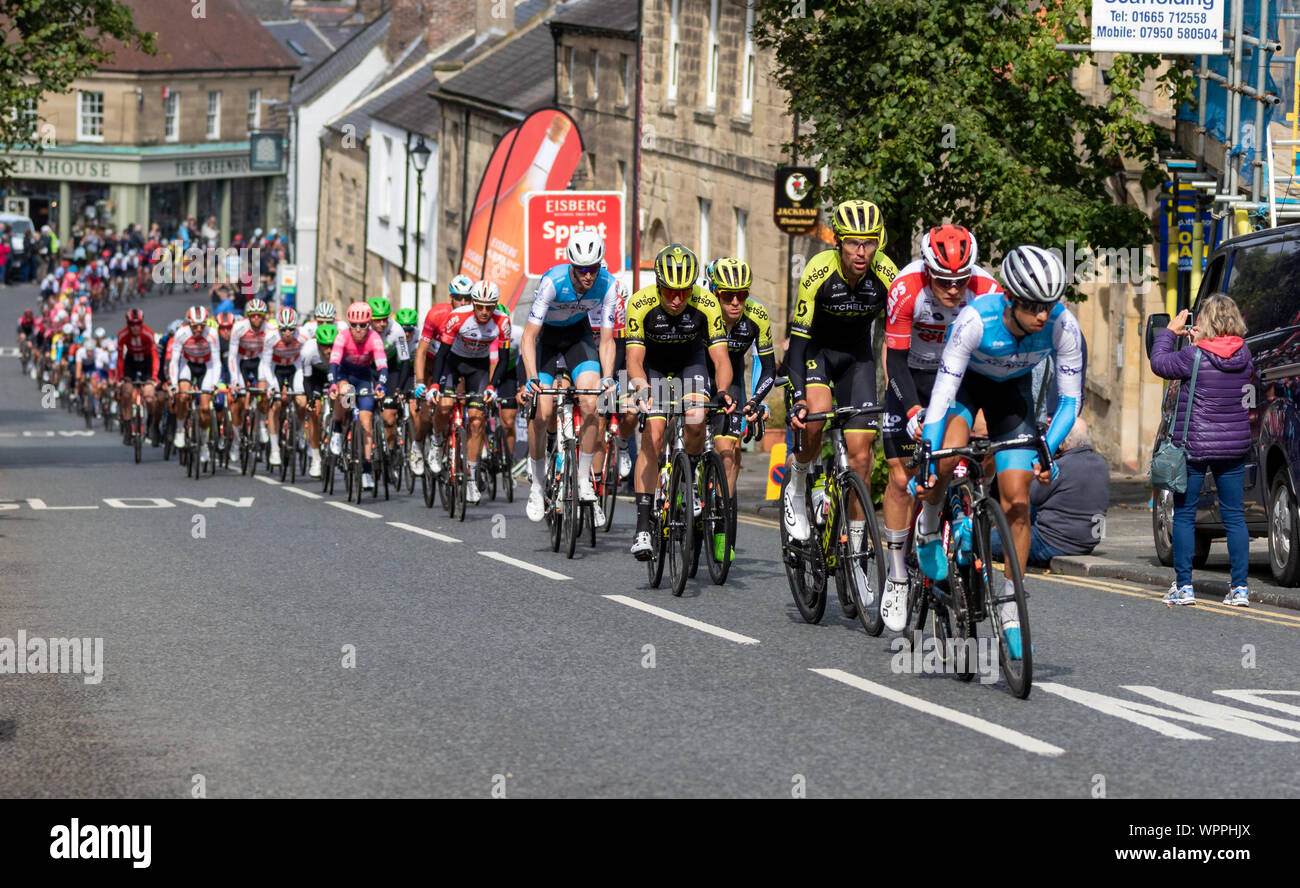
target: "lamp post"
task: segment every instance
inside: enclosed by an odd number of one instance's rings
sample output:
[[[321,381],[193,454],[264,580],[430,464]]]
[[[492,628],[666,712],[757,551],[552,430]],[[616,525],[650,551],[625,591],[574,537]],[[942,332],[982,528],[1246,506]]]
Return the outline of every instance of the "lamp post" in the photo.
[[[415,146],[410,152],[409,157],[416,170],[417,184],[415,250],[415,309],[418,315],[419,286],[420,280],[419,269],[420,261],[422,177],[431,156],[431,150],[426,144],[422,135]]]

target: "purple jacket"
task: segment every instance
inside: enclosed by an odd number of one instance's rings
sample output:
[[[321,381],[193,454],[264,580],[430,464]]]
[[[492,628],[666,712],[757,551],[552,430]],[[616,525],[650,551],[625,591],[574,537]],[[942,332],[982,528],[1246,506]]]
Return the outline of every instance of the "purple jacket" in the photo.
[[[1182,380],[1173,422],[1168,431],[1175,443],[1183,440],[1187,395],[1196,352],[1200,349],[1201,357],[1187,437],[1187,451],[1190,459],[1201,460],[1242,457],[1250,450],[1252,437],[1245,395],[1254,375],[1254,368],[1249,350],[1240,337],[1224,336],[1203,340],[1195,346],[1175,350],[1175,334],[1161,328],[1153,345],[1150,359],[1153,372],[1162,378]]]

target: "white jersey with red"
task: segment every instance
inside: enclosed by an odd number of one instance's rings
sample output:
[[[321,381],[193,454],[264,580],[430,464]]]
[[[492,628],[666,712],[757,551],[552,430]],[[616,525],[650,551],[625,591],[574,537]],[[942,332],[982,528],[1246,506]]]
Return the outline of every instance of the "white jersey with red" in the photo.
[[[509,315],[496,308],[486,323],[480,324],[474,314],[473,305],[467,305],[456,309],[449,313],[441,328],[440,341],[446,345],[451,345],[451,355],[467,358],[481,358],[488,357],[497,350],[511,347],[511,327]]]
[[[294,372],[290,391],[297,393],[303,391],[303,346],[307,340],[296,331],[288,338],[281,336],[278,330],[275,335],[266,338],[261,358],[260,377],[267,382],[271,392],[279,391],[280,386],[276,370],[286,368],[292,368]]]
[[[908,368],[928,372],[937,372],[949,328],[962,308],[979,296],[1002,289],[995,278],[979,266],[974,267],[959,304],[951,308],[944,305],[932,294],[929,277],[923,260],[915,260],[900,270],[889,291],[887,305],[886,342],[888,349],[908,350]]]
[[[88,332],[93,328],[92,319],[92,310],[87,306],[79,304],[74,308],[71,318],[71,321],[77,329],[83,332]]]
[[[277,329],[265,318],[260,328],[255,330],[248,318],[242,318],[233,325],[231,333],[228,360],[231,379],[240,379],[239,362],[247,360],[261,360],[265,343],[268,336],[278,336]]]
[[[187,325],[182,327],[170,340],[168,345],[170,370],[169,379],[178,382],[182,380],[193,381],[190,364],[202,364],[205,368],[200,388],[207,390],[215,388],[220,376],[219,354],[220,350],[217,331],[213,328],[204,326],[199,336],[194,335],[191,327]]]

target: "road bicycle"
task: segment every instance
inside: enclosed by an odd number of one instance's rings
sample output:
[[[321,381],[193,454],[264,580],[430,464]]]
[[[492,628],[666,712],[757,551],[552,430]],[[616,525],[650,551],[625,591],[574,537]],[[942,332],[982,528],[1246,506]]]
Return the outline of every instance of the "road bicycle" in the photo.
[[[621,445],[619,433],[621,417],[618,406],[600,412],[606,417],[606,425],[602,443],[604,451],[604,458],[601,472],[594,474],[593,481],[605,520],[602,530],[608,532],[612,526],[618,491],[621,481],[619,465],[620,461]]]
[[[471,402],[482,404],[482,392],[471,392],[457,393],[444,393],[439,397],[452,397],[454,401],[446,432],[442,470],[438,477],[441,500],[450,517],[463,522],[466,514],[469,475],[467,455],[467,443],[469,434],[465,418],[466,406]]]
[[[539,398],[548,395],[555,397],[556,432],[548,437],[544,499],[546,521],[550,532],[553,551],[559,551],[562,544],[568,558],[574,557],[578,539],[584,527],[588,528],[590,546],[595,547],[595,526],[593,505],[579,500],[578,441],[581,419],[578,409],[578,398],[584,396],[600,396],[604,389],[580,389],[572,387],[535,388],[529,402],[528,417],[530,421],[535,417]]]
[[[275,397],[278,401],[281,415],[279,433],[281,448],[281,463],[279,469],[280,481],[296,482],[300,463],[300,453],[305,456],[305,446],[300,439],[302,435],[302,425],[298,419],[295,397],[302,392],[288,392],[282,389]]]
[[[344,405],[349,414],[344,430],[341,466],[345,480],[347,499],[360,504],[364,495],[363,482],[365,454],[364,429],[361,420],[360,399],[373,395],[373,388],[360,387],[342,396]],[[382,432],[382,419],[372,412],[372,435],[376,436],[372,453],[372,475],[374,486],[371,491],[372,499],[377,499],[380,482],[384,485],[385,498],[388,498],[388,480],[383,471],[381,438]]]
[[[968,682],[973,674],[968,653],[976,647],[979,622],[990,620],[993,638],[998,642],[1000,667],[1011,691],[1017,698],[1027,698],[1032,686],[1032,648],[1022,567],[1015,554],[1009,524],[998,499],[989,495],[984,466],[985,459],[1003,450],[1034,448],[1040,465],[1050,471],[1053,463],[1044,438],[1045,427],[1040,425],[1038,433],[1022,435],[998,443],[977,437],[965,446],[930,451],[925,441],[917,444],[912,464],[926,468],[931,460],[959,457],[946,497],[941,527],[949,567],[947,580],[936,583],[909,563],[909,628],[924,630],[927,612],[933,614],[933,631],[938,648],[947,657],[949,638],[956,642],[952,649],[966,653],[967,663],[958,662],[958,677]],[[1014,602],[1020,630],[1021,657],[1013,659],[1005,642],[1001,605]],[[1005,573],[1012,583],[1012,594],[1006,594],[1006,583],[996,573],[990,538],[995,530],[1006,554]],[[918,534],[914,524],[912,539]]]
[[[789,586],[798,610],[807,623],[817,624],[823,617],[827,601],[827,579],[834,577],[842,610],[849,619],[857,618],[869,636],[880,636],[884,626],[879,609],[886,578],[884,551],[874,507],[867,485],[851,467],[844,438],[843,425],[857,416],[879,416],[884,407],[840,407],[827,412],[806,414],[804,423],[825,421],[824,434],[832,449],[832,467],[808,471],[808,495],[805,499],[811,534],[806,542],[792,539],[781,522],[782,550]],[[802,430],[794,430],[796,454],[803,443]],[[789,480],[789,471],[782,486],[782,503]]]
[[[268,397],[264,389],[246,387],[241,396],[244,400],[244,407],[240,430],[239,449],[239,461],[242,475],[255,476],[259,462],[267,463],[269,459],[269,440],[263,443],[260,438],[265,425],[263,416],[257,408],[257,402]]]
[[[500,405],[495,398],[490,404],[485,405],[486,451],[479,464],[480,488],[487,490],[491,499],[495,501],[498,490],[498,476],[507,502],[514,502],[513,463],[513,454],[509,452],[506,431],[500,415]]]
[[[724,585],[733,561],[736,519],[724,465],[719,455],[714,449],[712,434],[706,434],[704,449],[700,457],[691,459],[695,475],[695,497],[696,509],[694,538],[691,553],[689,577],[694,578],[699,565],[701,549],[705,550],[711,579],[715,585]],[[711,406],[708,410],[709,429],[715,415],[724,411],[721,406]]]

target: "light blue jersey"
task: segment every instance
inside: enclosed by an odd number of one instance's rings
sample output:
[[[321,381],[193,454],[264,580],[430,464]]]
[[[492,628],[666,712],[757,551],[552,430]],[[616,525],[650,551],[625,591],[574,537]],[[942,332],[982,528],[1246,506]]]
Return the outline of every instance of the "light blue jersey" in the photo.
[[[613,329],[620,302],[616,278],[606,269],[602,268],[590,289],[581,296],[574,291],[570,274],[571,264],[564,263],[553,267],[540,279],[529,315],[529,323],[565,327],[586,322],[594,329]]]

